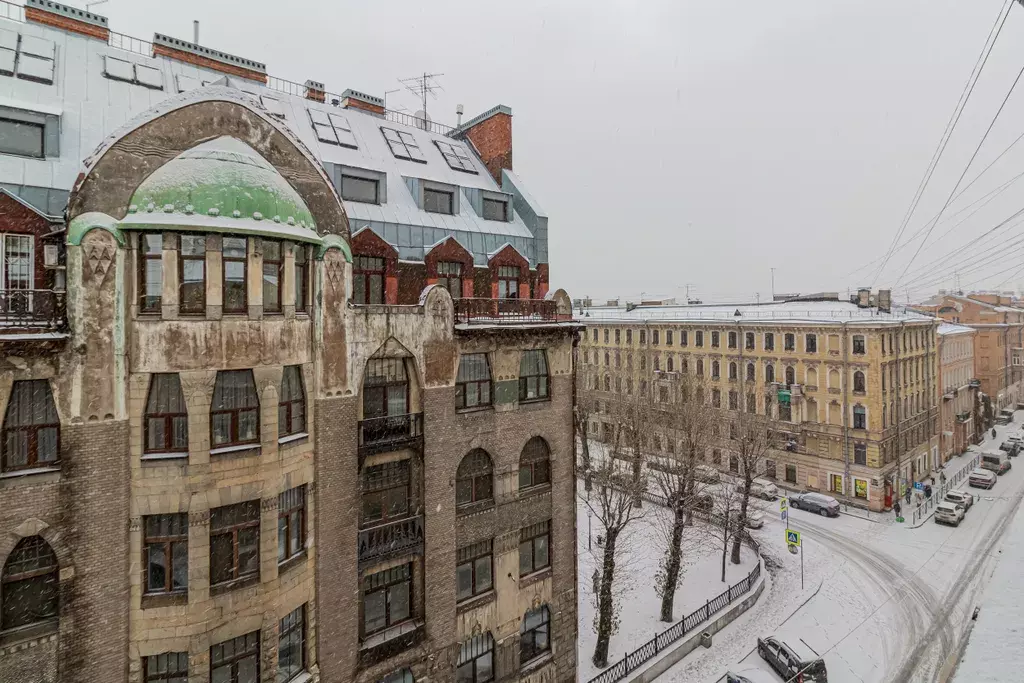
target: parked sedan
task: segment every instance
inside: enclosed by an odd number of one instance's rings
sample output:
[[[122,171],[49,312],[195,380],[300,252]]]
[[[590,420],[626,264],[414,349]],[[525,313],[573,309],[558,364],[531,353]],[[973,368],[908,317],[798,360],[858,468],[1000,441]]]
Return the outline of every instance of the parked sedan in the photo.
[[[973,495],[969,493],[957,490],[947,491],[944,500],[952,503],[961,505],[965,510],[969,510],[972,506],[974,501]]]
[[[772,674],[756,669],[745,670],[741,673],[727,672],[726,677],[726,683],[777,683],[777,679]]]
[[[985,469],[975,468],[969,476],[969,487],[990,489],[994,487],[997,481],[997,476],[995,473]]]
[[[822,494],[810,492],[809,493],[795,494],[790,497],[790,506],[795,509],[799,509],[829,517],[837,517],[840,512],[840,504],[835,498]]]

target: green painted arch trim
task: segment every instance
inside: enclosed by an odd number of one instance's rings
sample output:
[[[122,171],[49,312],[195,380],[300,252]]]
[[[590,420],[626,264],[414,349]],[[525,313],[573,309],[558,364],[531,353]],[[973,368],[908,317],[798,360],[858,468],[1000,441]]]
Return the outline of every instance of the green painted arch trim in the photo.
[[[126,243],[124,235],[119,226],[118,220],[102,212],[86,212],[74,218],[68,226],[67,235],[67,245],[80,246],[83,239],[87,233],[94,229],[106,230],[113,235],[119,246],[125,247]]]
[[[334,234],[322,235],[322,242],[317,255],[317,260],[322,260],[327,251],[332,248],[338,248],[342,253],[348,263],[352,263],[353,259],[350,247],[342,236]]]

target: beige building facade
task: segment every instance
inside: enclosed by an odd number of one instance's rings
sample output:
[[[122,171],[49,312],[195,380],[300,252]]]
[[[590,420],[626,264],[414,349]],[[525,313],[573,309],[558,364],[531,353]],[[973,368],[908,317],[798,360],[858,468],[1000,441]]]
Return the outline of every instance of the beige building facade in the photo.
[[[938,329],[939,365],[941,403],[940,420],[940,451],[943,462],[966,451],[969,445],[976,442],[983,429],[976,418],[978,381],[975,366],[975,346],[978,334],[973,328],[950,323],[942,323]]]
[[[665,374],[686,373],[702,376],[710,394],[708,404],[723,411],[717,443],[705,457],[708,464],[734,473],[728,427],[730,416],[744,410],[764,414],[767,395],[779,447],[765,460],[759,473],[793,489],[828,492],[877,511],[889,506],[895,491],[927,475],[939,463],[936,320],[919,314],[879,310],[865,292],[861,303],[827,300],[797,300],[764,305],[704,306],[653,305],[589,307],[583,313],[588,332],[582,347],[581,372],[599,407],[617,395],[651,391],[652,401],[668,405],[676,399],[663,387]],[[609,438],[613,420],[597,411],[587,431],[591,438]],[[670,435],[664,435],[658,450],[674,452]]]

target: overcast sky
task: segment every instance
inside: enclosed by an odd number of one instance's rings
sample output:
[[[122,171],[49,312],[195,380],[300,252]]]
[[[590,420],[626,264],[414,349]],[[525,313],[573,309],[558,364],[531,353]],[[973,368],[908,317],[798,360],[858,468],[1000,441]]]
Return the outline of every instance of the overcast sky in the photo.
[[[312,77],[337,93],[348,87],[378,95],[399,87],[397,79],[426,71],[443,73],[444,91],[427,105],[434,120],[453,124],[457,102],[472,116],[501,102],[514,110],[514,166],[548,214],[552,283],[578,296],[682,295],[687,284],[704,301],[769,297],[773,266],[776,292],[841,290],[860,285],[893,286],[919,243],[899,251],[876,282],[871,269],[851,272],[887,251],[1004,0],[713,0],[432,2],[307,0],[271,3],[260,0],[111,0],[93,9],[109,17],[112,30],[149,39],[155,31],[191,40],[193,19],[201,20],[201,44],[267,63],[269,74],[300,82]],[[958,226],[962,208],[1024,171],[1024,140],[951,206],[897,290],[898,300],[953,286],[955,261],[963,288],[1024,286],[1021,227],[1009,224],[969,249],[954,251],[1024,206],[1024,178]],[[1024,62],[1024,8],[1015,6],[949,146],[907,230],[908,238],[940,211]],[[1002,113],[961,187],[1024,131],[1024,83]],[[420,107],[409,94],[391,93],[387,105],[414,111]]]

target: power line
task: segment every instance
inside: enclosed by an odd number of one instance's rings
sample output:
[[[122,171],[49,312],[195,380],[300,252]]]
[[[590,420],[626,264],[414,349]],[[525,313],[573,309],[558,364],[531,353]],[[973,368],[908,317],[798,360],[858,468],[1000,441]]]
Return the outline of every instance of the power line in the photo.
[[[886,266],[912,217],[955,129],[966,105],[987,62],[993,46],[998,38],[1012,5],[1012,0],[1008,0],[1001,9],[970,74],[955,108],[948,122],[938,145],[920,182],[901,224],[872,280],[872,288]]]

